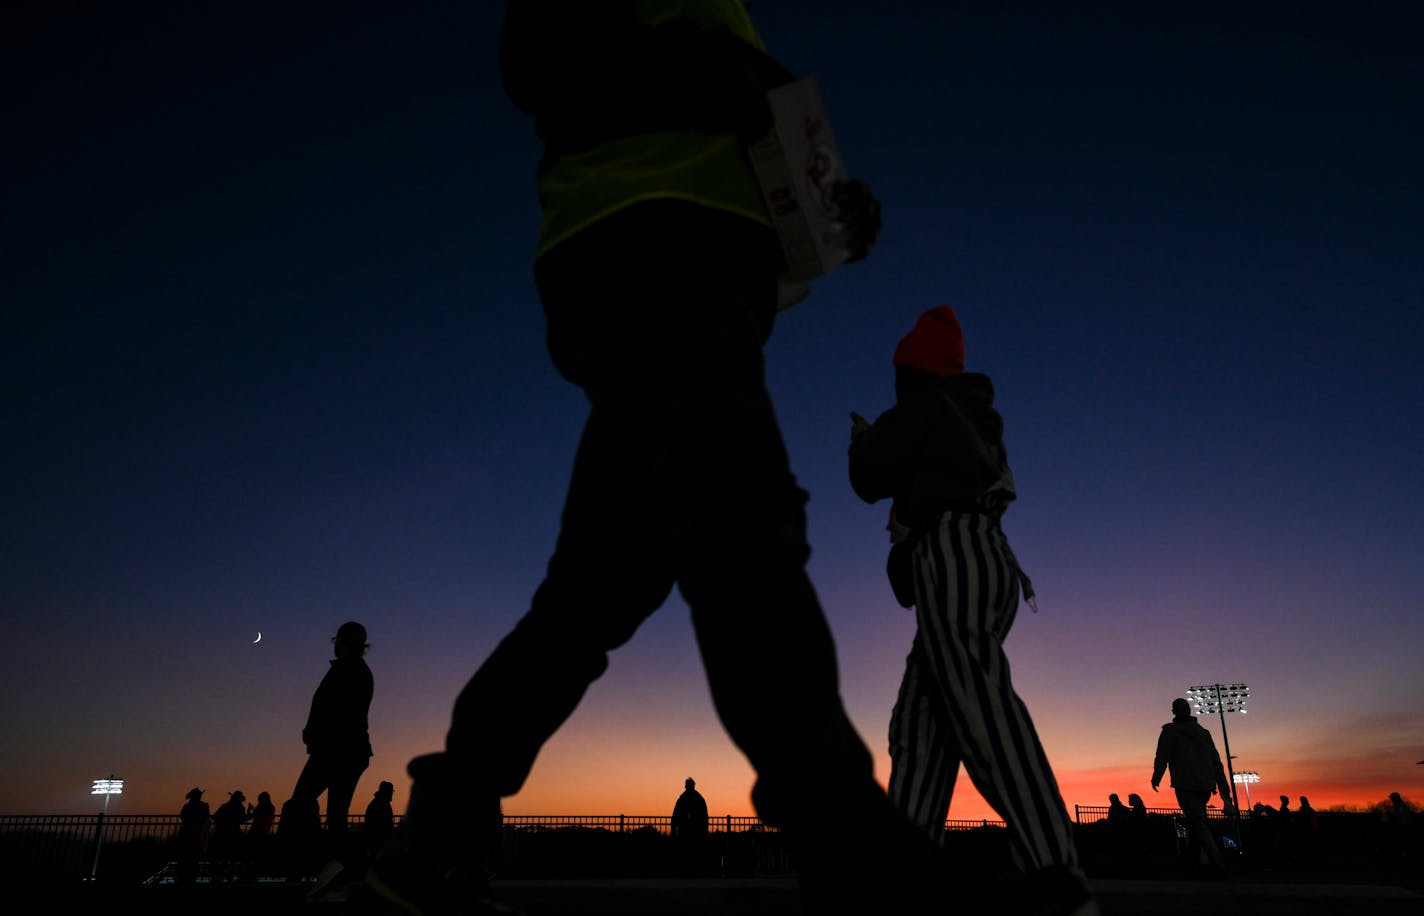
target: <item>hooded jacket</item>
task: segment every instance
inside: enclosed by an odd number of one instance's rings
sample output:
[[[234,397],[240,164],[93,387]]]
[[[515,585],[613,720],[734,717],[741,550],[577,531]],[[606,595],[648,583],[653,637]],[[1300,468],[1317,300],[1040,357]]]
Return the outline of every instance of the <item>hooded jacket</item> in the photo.
[[[967,372],[942,378],[903,365],[896,369],[897,403],[878,417],[872,426],[853,438],[849,451],[850,481],[855,493],[868,503],[891,497],[896,519],[916,533],[924,531],[946,510],[1002,513],[1016,495],[1003,441],[1004,421],[994,407],[994,389],[988,375]]]
[[[1172,721],[1162,725],[1154,761],[1152,780],[1154,786],[1159,783],[1164,770],[1169,768],[1172,788],[1193,791],[1210,791],[1215,787],[1225,799],[1230,799],[1230,787],[1225,775],[1222,762],[1210,733],[1198,723],[1196,716],[1175,716]]]

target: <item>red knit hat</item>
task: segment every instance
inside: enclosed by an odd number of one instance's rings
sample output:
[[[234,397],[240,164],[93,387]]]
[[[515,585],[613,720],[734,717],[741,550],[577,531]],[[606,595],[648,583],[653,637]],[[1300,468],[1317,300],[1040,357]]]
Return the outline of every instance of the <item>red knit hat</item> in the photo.
[[[899,343],[893,355],[893,365],[910,367],[942,377],[964,372],[964,342],[961,328],[954,310],[945,304],[932,308],[920,315],[914,327]]]

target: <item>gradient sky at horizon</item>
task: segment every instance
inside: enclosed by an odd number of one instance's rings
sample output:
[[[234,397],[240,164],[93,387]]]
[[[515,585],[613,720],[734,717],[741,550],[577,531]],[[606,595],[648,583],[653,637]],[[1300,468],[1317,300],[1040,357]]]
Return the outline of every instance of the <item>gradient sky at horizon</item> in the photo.
[[[847,164],[884,202],[886,227],[871,258],[820,281],[810,299],[783,315],[768,347],[768,381],[809,507],[813,577],[838,640],[844,700],[886,778],[885,731],[914,624],[883,580],[886,506],[860,504],[845,481],[849,410],[873,417],[893,398],[889,353],[921,309],[948,301],[965,324],[969,366],[994,377],[1020,494],[1004,525],[1039,592],[1039,614],[1023,609],[1007,645],[1015,676],[1055,766],[1067,804],[1102,805],[1110,791],[1171,805],[1147,784],[1156,732],[1188,685],[1248,682],[1251,712],[1228,721],[1236,768],[1260,772],[1255,801],[1307,794],[1316,807],[1373,804],[1395,791],[1424,802],[1424,619],[1419,607],[1424,440],[1424,76],[1417,21],[1402,4],[1274,14],[1253,4],[1015,6],[797,3],[753,5],[767,47],[795,72],[816,75]],[[455,692],[527,605],[552,545],[584,403],[548,364],[529,266],[536,223],[533,126],[504,99],[497,76],[497,4],[325,2],[6,11],[0,97],[16,128],[3,152],[6,474],[0,529],[0,773],[0,813],[87,813],[90,780],[113,773],[129,781],[112,812],[176,812],[189,788],[286,798],[304,760],[299,733],[338,624],[358,618],[371,632],[373,758],[354,807],[390,778],[404,803],[406,759],[440,745]],[[713,715],[683,604],[675,598],[618,653],[505,812],[665,814],[691,774],[716,814],[750,814],[751,772]],[[951,817],[993,817],[964,780]]]

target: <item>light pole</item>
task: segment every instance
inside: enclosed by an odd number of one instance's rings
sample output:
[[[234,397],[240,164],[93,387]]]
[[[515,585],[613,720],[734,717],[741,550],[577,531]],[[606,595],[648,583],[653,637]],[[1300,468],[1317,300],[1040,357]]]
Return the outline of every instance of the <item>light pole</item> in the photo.
[[[1246,684],[1208,685],[1189,687],[1186,692],[1186,697],[1198,715],[1215,712],[1220,715],[1223,734],[1223,743],[1226,756],[1228,773],[1232,780],[1232,804],[1239,811],[1234,772],[1232,765],[1224,713],[1231,712],[1246,713],[1245,705],[1251,691]]]
[[[1234,773],[1232,777],[1234,784],[1243,784],[1248,798],[1248,808],[1249,810],[1252,806],[1249,784],[1260,782],[1260,775],[1255,771],[1246,771],[1239,773]]]
[[[107,812],[110,796],[122,794],[123,780],[118,778],[111,774],[108,778],[93,779],[91,795],[104,795],[104,807],[98,817],[95,840],[95,854],[91,869],[90,881],[94,881],[96,877],[102,841],[104,818]]]

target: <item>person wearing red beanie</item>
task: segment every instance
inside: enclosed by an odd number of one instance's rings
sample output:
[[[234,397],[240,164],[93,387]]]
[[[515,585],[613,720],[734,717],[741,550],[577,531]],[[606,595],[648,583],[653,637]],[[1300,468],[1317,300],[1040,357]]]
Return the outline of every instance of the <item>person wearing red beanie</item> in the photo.
[[[912,329],[898,344],[892,359],[893,365],[913,368],[941,377],[960,374],[964,371],[965,348],[961,326],[953,309],[945,304],[930,309],[921,315]]]
[[[1016,495],[990,378],[965,371],[964,337],[954,309],[942,304],[924,312],[894,350],[897,402],[871,423],[854,414],[848,466],[853,490],[867,502],[892,499],[889,574],[899,604],[916,609],[917,629],[890,724],[890,798],[933,838],[941,840],[960,763],[984,797],[1005,821],[1015,862],[1027,873],[1026,890],[1034,899],[1033,912],[1087,916],[1098,911],[1079,865],[1069,817],[1029,713],[1013,687],[1003,644],[1016,615],[1021,593],[1032,603],[1032,590],[1001,528],[1000,519]]]

